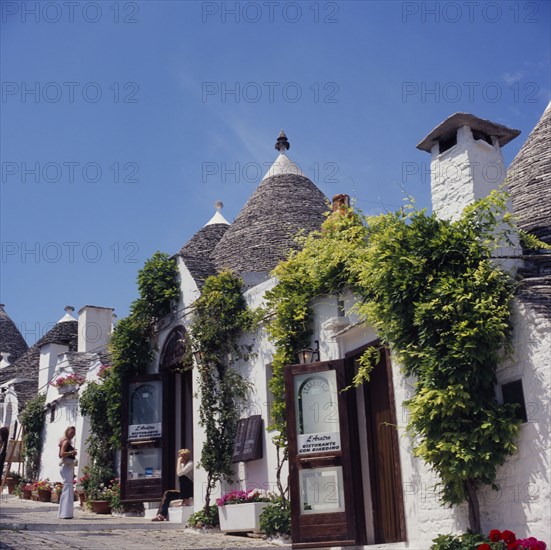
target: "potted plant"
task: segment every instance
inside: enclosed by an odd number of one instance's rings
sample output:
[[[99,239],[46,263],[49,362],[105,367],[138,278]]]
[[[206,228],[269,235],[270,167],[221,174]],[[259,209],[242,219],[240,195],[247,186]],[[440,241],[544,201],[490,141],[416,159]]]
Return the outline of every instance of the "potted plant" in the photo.
[[[260,516],[262,512],[271,500],[270,495],[264,491],[257,489],[252,490],[238,490],[227,493],[220,498],[216,500],[220,522],[220,530],[225,533],[240,532],[248,532],[261,533]]]
[[[61,482],[56,482],[52,485],[51,498],[51,502],[54,503],[59,503],[59,501],[62,491],[63,487],[63,483]]]
[[[120,507],[120,489],[119,480],[116,478],[106,483],[101,483],[99,487],[91,489],[88,493],[88,498],[90,507],[94,513],[101,514],[111,514],[112,509],[115,507]]]
[[[57,377],[51,384],[52,386],[57,388],[59,393],[62,394],[71,393],[77,390],[78,386],[79,386],[84,382],[85,378],[82,376],[75,374],[71,374],[63,377]]]
[[[16,486],[20,481],[21,479],[21,475],[13,471],[11,471],[6,478],[5,483],[8,489],[8,494],[13,494],[14,490]]]
[[[40,502],[50,502],[51,500],[52,489],[52,485],[49,480],[49,478],[44,479],[46,480],[41,480],[37,482],[38,500]]]
[[[27,482],[29,483],[25,483],[22,487],[22,498],[26,500],[30,500],[32,496],[33,488],[33,483]]]
[[[84,471],[86,472],[83,476],[79,478],[75,486],[75,494],[79,497],[80,507],[84,507],[87,497],[87,493],[90,489],[89,485],[90,481],[90,477],[87,472],[87,468],[85,466]]]

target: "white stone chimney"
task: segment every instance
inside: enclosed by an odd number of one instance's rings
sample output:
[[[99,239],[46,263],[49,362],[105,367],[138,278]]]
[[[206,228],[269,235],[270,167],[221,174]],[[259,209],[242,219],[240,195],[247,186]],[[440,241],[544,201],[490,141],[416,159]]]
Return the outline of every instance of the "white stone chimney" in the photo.
[[[70,349],[67,345],[55,342],[51,342],[40,346],[39,371],[38,389],[39,393],[47,393],[48,385],[52,378],[57,364],[58,355],[66,352]],[[76,323],[76,319],[70,314],[74,311],[74,307],[70,306],[64,307],[65,314],[56,324],[72,321]]]
[[[416,147],[431,154],[431,190],[433,211],[441,218],[454,220],[458,218],[465,207],[474,201],[484,197],[503,183],[507,172],[503,159],[501,148],[519,135],[520,131],[465,113],[455,113],[430,132]]]
[[[79,310],[78,327],[78,352],[100,352],[106,349],[112,330],[113,315],[114,309],[109,308],[86,305]]]
[[[2,368],[6,367],[10,365],[10,361],[9,358],[11,354],[10,352],[6,352],[0,351],[1,360],[0,363],[0,368]]]

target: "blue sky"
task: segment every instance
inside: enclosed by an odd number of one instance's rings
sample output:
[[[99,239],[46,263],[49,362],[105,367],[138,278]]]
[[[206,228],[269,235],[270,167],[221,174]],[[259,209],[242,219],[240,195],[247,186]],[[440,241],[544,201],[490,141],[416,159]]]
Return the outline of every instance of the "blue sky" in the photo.
[[[429,156],[414,147],[437,124],[456,111],[464,111],[522,130],[521,136],[503,149],[506,164],[510,163],[544,110],[550,96],[550,53],[551,15],[549,2],[324,2],[198,2],[186,1],[106,2],[2,1],[1,28],[1,261],[0,300],[30,344],[62,316],[65,304],[111,306],[121,318],[136,295],[136,272],[156,250],[174,253],[212,216],[216,199],[224,202],[224,217],[233,220],[275,157],[274,143],[281,127],[288,133],[291,157],[327,196],[348,192],[364,212],[375,213],[400,207],[405,192],[414,196],[419,206],[430,208]]]

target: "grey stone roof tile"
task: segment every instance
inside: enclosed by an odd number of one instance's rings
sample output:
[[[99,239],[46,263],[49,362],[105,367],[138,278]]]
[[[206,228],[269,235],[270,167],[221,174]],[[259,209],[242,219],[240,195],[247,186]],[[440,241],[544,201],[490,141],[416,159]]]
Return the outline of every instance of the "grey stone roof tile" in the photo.
[[[9,362],[12,363],[16,361],[28,348],[28,346],[20,332],[17,328],[15,324],[4,310],[4,305],[0,303],[0,353],[5,352],[10,353]]]
[[[230,226],[226,224],[211,224],[203,227],[181,248],[178,254],[182,257],[191,275],[197,283],[200,289],[208,276],[216,275],[216,268],[212,256],[215,247],[226,232]]]
[[[321,191],[306,177],[302,175],[288,173],[269,177],[263,180],[214,249],[214,260],[217,270],[228,268],[238,273],[251,272],[271,272],[281,260],[287,257],[290,250],[298,248],[295,238],[299,232],[309,233],[319,229],[324,219],[324,214],[328,209],[328,201]]]

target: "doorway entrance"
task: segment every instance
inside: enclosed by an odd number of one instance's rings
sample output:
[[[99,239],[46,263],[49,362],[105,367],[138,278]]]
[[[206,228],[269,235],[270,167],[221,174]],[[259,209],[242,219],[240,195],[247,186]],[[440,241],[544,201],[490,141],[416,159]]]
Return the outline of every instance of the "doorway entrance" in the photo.
[[[406,540],[404,512],[394,398],[388,349],[381,348],[379,360],[372,370],[370,381],[359,388],[346,390],[357,370],[359,359],[365,350],[366,346],[347,354],[345,359],[300,365],[288,365],[285,375],[288,423],[290,488],[293,548],[307,548],[366,544],[368,540],[375,543],[397,542]],[[365,509],[370,513],[366,523]],[[362,462],[362,455],[368,459]]]

